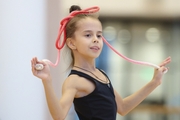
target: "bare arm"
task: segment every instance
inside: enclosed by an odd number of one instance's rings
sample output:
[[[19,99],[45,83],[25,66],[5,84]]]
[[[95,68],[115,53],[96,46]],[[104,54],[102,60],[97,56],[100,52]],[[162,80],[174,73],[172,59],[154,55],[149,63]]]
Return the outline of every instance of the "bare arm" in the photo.
[[[73,86],[72,83],[71,83],[67,80],[65,80],[65,82],[63,86],[62,95],[60,100],[56,97],[52,84],[47,83],[43,82],[44,87],[46,96],[46,100],[47,100],[48,107],[52,116],[54,120],[64,120],[67,115],[68,112],[73,102],[74,97],[76,92],[76,90]]]
[[[118,108],[117,112],[122,115],[126,115],[128,113],[143,101],[153,90],[161,84],[162,80],[163,73],[167,68],[164,66],[167,65],[169,62],[170,64],[171,58],[169,58],[165,59],[160,65],[160,68],[155,70],[153,79],[147,84],[139,90],[133,94],[123,99],[120,96],[116,91],[113,92],[115,92],[117,107]]]
[[[66,79],[63,85],[62,96],[60,100],[59,100],[55,94],[54,89],[52,83],[49,67],[45,62],[41,61],[37,61],[37,58],[33,58],[31,62],[32,64],[32,71],[35,76],[41,79],[44,86],[45,93],[48,106],[50,113],[54,120],[64,120],[72,104],[74,97],[76,93],[75,83],[74,85],[73,81],[75,81],[69,78]],[[40,71],[35,70],[34,67],[34,66],[36,63],[40,63],[44,65],[44,69]]]

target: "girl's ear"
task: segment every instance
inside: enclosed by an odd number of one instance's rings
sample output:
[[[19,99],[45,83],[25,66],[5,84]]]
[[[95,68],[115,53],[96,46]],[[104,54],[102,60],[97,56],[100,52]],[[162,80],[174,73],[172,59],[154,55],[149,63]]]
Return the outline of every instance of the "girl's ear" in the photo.
[[[67,38],[66,43],[69,48],[73,50],[74,49],[76,49],[76,47],[74,42],[75,41],[71,39],[73,38]]]

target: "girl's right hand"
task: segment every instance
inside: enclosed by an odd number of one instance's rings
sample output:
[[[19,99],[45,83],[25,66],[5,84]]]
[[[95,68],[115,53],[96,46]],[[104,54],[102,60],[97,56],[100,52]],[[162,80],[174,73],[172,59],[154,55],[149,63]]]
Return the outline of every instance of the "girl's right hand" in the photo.
[[[51,76],[50,73],[50,69],[48,63],[44,61],[38,61],[38,60],[35,56],[33,59],[32,57],[31,63],[32,71],[33,75],[43,80],[50,80]],[[35,65],[37,64],[41,64],[45,67],[41,70],[36,70]]]

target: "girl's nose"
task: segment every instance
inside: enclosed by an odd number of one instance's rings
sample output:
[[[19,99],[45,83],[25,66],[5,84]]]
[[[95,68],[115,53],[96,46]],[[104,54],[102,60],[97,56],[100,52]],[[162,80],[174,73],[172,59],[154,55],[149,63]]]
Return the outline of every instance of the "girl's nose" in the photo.
[[[97,37],[94,37],[93,42],[94,43],[98,43],[99,42]]]

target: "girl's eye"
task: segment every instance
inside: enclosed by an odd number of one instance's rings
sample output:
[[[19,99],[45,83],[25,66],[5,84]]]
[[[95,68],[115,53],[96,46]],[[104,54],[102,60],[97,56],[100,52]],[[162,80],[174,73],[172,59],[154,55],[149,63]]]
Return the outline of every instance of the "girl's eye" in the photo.
[[[97,35],[98,38],[101,38],[103,36],[101,35]]]
[[[91,34],[87,34],[84,36],[88,37],[91,37]]]

